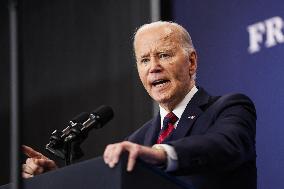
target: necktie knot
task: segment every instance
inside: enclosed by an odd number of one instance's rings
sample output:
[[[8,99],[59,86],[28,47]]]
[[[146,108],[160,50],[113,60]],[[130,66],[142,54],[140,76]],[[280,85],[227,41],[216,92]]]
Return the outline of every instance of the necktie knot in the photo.
[[[164,118],[163,122],[163,126],[159,134],[159,136],[157,140],[158,145],[159,144],[163,142],[166,138],[168,138],[173,131],[174,129],[174,124],[178,119],[178,117],[172,112],[168,113]]]
[[[163,123],[163,127],[167,126],[169,123],[173,124],[174,126],[174,124],[178,119],[178,118],[173,112],[169,112],[164,118]]]

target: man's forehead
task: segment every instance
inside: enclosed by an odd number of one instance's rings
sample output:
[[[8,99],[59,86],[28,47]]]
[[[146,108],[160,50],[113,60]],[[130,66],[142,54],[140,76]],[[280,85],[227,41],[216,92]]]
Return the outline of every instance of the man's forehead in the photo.
[[[164,28],[164,30],[156,31],[147,30],[137,34],[135,42],[135,49],[136,51],[145,50],[148,48],[155,47],[153,48],[165,49],[172,48],[177,45],[177,44],[179,41],[175,32],[169,28]]]
[[[148,38],[155,37],[157,39],[166,39],[170,37],[174,37],[177,33],[177,32],[173,27],[167,26],[155,26],[151,27],[147,27],[140,30],[136,33],[135,40],[143,40],[143,39],[146,35]]]
[[[135,46],[135,52],[138,57],[148,56],[150,52],[151,53],[156,53],[173,50],[176,49],[177,45],[178,45],[177,41],[172,40],[169,38],[160,38],[159,40],[151,41],[145,41],[145,43],[142,42]]]

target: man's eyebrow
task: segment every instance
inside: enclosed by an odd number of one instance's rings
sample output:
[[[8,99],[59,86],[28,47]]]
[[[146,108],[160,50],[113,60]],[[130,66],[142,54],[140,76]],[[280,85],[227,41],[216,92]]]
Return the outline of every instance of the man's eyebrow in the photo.
[[[144,53],[146,54],[142,54],[139,58],[142,58],[149,57],[149,53]]]
[[[158,53],[165,52],[169,52],[173,51],[173,49],[165,48],[166,49],[161,49],[157,51]]]
[[[170,48],[163,48],[158,50],[157,52],[160,53],[166,52],[169,53],[173,52],[177,49],[172,47]]]

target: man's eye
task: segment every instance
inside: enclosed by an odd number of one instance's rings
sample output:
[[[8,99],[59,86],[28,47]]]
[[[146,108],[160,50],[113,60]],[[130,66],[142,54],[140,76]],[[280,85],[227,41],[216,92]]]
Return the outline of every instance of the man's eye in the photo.
[[[170,55],[165,53],[162,53],[158,56],[161,58],[166,58],[170,57]]]
[[[148,58],[144,58],[143,59],[142,58],[140,62],[142,63],[146,63],[150,61],[149,60]]]

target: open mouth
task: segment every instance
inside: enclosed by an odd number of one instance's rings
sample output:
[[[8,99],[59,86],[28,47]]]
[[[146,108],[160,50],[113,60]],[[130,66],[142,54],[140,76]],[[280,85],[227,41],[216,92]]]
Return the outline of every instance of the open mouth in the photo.
[[[169,80],[159,79],[161,80],[156,80],[153,82],[152,83],[153,86],[157,87],[161,87],[168,83],[169,82],[171,82]]]

